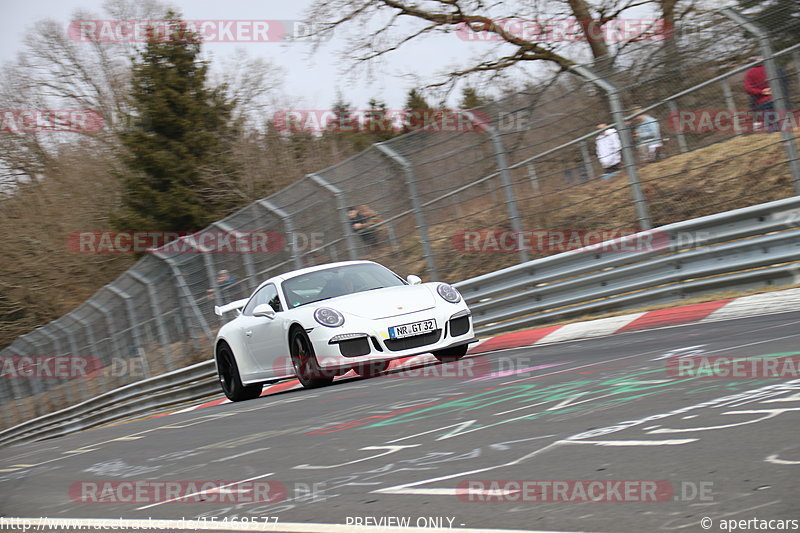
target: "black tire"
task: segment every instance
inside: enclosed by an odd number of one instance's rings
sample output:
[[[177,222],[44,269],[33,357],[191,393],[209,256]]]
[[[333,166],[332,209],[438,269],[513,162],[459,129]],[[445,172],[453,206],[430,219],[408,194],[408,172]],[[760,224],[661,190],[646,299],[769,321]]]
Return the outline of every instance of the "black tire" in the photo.
[[[226,397],[230,400],[236,402],[250,400],[259,397],[262,391],[262,384],[246,385],[242,383],[236,362],[228,344],[221,344],[218,349],[217,354],[217,363],[218,375],[221,387]]]
[[[386,371],[390,365],[390,361],[367,361],[352,369],[361,377],[373,377]]]
[[[330,370],[324,370],[319,367],[312,345],[305,332],[299,328],[295,328],[290,334],[290,350],[292,362],[296,375],[301,384],[306,388],[316,388],[326,386],[332,383],[334,376],[334,371]]]
[[[456,361],[462,358],[467,352],[469,347],[468,343],[460,346],[451,347],[432,352],[432,353],[436,359],[443,363]]]

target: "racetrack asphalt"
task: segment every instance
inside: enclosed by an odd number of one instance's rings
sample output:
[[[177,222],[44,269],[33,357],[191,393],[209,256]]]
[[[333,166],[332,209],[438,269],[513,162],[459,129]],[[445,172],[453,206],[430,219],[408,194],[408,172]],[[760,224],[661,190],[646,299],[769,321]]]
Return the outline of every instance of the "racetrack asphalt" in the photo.
[[[787,373],[779,378],[677,376],[669,363],[679,356],[691,358],[800,355],[800,313],[793,312],[622,333],[606,337],[481,353],[458,362],[390,373],[370,379],[346,379],[321,390],[291,390],[259,399],[81,432],[62,438],[0,449],[0,517],[198,519],[209,527],[256,522],[268,531],[357,531],[355,524],[410,524],[428,532],[462,528],[584,532],[719,531],[732,520],[800,520],[800,431],[800,381]],[[215,481],[219,491],[175,500],[150,493],[133,502],[124,501],[123,483],[193,483]],[[590,501],[577,489],[599,481],[610,501]],[[267,483],[278,502],[253,501],[252,483]],[[657,493],[632,490],[618,498],[613,487],[658,488]],[[189,530],[189,523],[174,522],[171,530]],[[553,487],[570,487],[553,498]],[[360,528],[364,531],[400,531],[396,529]]]

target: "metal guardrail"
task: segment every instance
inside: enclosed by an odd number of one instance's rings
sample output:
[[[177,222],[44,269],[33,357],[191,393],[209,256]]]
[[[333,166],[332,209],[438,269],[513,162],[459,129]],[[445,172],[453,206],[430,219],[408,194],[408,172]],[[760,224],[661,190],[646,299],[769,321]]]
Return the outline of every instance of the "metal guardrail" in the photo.
[[[656,229],[521,264],[455,284],[470,305],[477,332],[491,334],[588,313],[624,310],[643,303],[671,301],[713,290],[749,288],[753,285],[792,283],[800,267],[800,196],[667,225]],[[644,237],[651,237],[649,246],[638,246]]]
[[[0,432],[0,447],[22,441],[53,438],[125,418],[141,415],[156,409],[209,396],[220,391],[212,359],[191,366],[127,385],[113,390],[81,403],[69,407],[25,422]]]
[[[624,310],[645,304],[673,301],[705,292],[732,289],[740,290],[768,284],[790,284],[800,279],[800,200],[799,196],[668,225],[654,230],[535,260],[460,282],[455,284],[470,305],[478,334],[492,334],[592,312]],[[0,432],[0,445],[51,438],[218,393],[213,361],[208,361],[124,386],[68,408],[36,418]],[[635,250],[636,244],[646,237],[652,237],[653,246]]]

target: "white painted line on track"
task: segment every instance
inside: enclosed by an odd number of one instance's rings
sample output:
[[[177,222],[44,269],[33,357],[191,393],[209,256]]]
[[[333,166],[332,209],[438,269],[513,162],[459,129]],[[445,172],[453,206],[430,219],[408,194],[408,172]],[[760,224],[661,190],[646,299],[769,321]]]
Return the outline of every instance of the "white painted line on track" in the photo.
[[[142,510],[158,506],[164,504],[186,499],[191,497],[200,495],[209,491],[199,491],[194,493],[180,496],[175,498],[154,503],[136,508],[136,510]],[[272,472],[249,478],[239,481],[220,486],[215,488],[215,491],[247,482],[267,477],[274,474]]]
[[[337,468],[377,458],[409,448],[420,446],[420,444],[413,444],[411,445],[397,445],[369,446],[360,448],[360,450],[386,450],[388,451],[367,457],[339,464],[331,465],[311,465],[305,464],[294,466],[294,469],[318,470],[325,469]]]
[[[786,465],[800,465],[800,461],[778,459],[778,455],[774,454],[767,457],[764,461],[775,464]]]
[[[226,457],[213,460],[210,462],[225,462],[225,461],[237,458],[257,452],[269,450],[270,448],[267,447],[263,448],[258,448],[234,455]]]
[[[119,518],[115,519],[93,518],[27,518],[3,517],[0,522],[0,526],[8,525],[17,529],[39,529],[43,530],[59,528],[76,529],[109,529],[120,530],[125,529],[189,531],[259,531],[263,532],[276,531],[290,533],[398,533],[402,532],[417,533],[589,533],[545,530],[466,528],[405,527],[401,526],[367,526],[347,524],[273,522],[259,522],[155,519],[131,519]]]
[[[524,462],[551,449],[559,446],[558,442],[554,442],[534,451],[528,453],[523,456],[508,462],[477,469],[450,474],[429,479],[425,479],[372,491],[372,493],[391,494],[413,494],[416,486],[423,485],[436,482],[494,470],[516,465]]]
[[[672,445],[677,445],[690,443],[698,441],[698,438],[690,438],[686,439],[649,440],[599,440],[591,441],[587,440],[575,441],[564,440],[558,442],[562,444],[589,444],[601,446],[649,446]]]

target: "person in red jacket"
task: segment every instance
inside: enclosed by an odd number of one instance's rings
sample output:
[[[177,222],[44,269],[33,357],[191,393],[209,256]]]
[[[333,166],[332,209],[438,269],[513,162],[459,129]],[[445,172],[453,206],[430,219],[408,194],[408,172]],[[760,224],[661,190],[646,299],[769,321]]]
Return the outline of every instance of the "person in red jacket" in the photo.
[[[769,133],[775,132],[779,129],[777,117],[774,112],[775,110],[772,92],[767,77],[766,70],[762,57],[758,56],[753,59],[762,62],[757,65],[750,68],[747,72],[745,76],[743,85],[746,92],[750,95],[751,109],[754,113],[754,123],[765,122]],[[780,82],[784,91],[784,96],[788,99],[788,85],[785,74],[779,66],[777,66]]]

